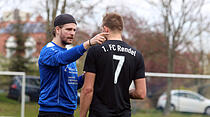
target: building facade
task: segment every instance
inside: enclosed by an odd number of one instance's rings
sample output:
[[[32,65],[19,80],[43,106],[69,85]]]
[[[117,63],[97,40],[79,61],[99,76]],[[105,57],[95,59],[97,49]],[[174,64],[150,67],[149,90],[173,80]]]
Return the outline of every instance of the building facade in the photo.
[[[31,21],[30,19],[30,15],[28,14],[25,15],[26,18],[23,18],[26,20],[21,20],[21,21],[23,24],[22,32],[26,34],[27,34],[27,38],[25,42],[25,48],[26,46],[24,57],[28,58],[29,57],[33,59],[37,59],[42,48],[45,45],[46,41],[46,36],[45,23],[46,23],[40,15],[36,17],[35,21]],[[0,21],[0,55],[2,55],[8,58],[12,57],[15,54],[15,50],[12,48],[16,48],[17,46],[15,39],[16,40],[12,33],[14,29],[14,24],[18,22],[15,19],[16,16],[14,14],[14,19],[11,18],[13,16],[9,16],[10,18],[6,18],[8,19],[4,20],[4,17],[2,21]],[[13,12],[16,13],[18,12]],[[23,15],[22,17],[24,17]]]

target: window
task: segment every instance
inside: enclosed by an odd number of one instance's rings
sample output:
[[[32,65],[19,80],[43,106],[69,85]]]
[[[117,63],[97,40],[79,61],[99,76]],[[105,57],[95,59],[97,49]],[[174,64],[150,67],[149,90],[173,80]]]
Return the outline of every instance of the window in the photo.
[[[25,57],[28,58],[32,56],[35,51],[36,53],[36,41],[31,37],[30,37],[26,40],[25,44],[26,48],[25,53]]]
[[[32,85],[35,86],[40,86],[40,80],[39,79],[35,79],[29,78],[27,79],[26,80],[26,84]]]
[[[13,55],[15,54],[15,49],[17,46],[16,41],[15,43],[15,38],[12,36],[10,36],[6,42],[6,57],[9,58]]]
[[[200,100],[202,99],[198,96],[193,94],[188,93],[187,96],[188,98],[196,100]]]
[[[182,93],[178,92],[180,93],[176,93],[173,95],[180,97],[187,97],[187,94],[186,93]]]

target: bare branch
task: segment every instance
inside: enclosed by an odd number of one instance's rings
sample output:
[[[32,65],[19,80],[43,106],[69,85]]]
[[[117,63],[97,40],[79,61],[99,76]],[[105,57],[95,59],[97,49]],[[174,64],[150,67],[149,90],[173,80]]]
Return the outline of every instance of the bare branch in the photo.
[[[53,5],[52,19],[54,19],[56,17],[59,3],[59,0],[56,0],[54,4],[53,2],[54,7]]]
[[[63,15],[65,12],[66,4],[66,0],[64,0],[61,12]]]

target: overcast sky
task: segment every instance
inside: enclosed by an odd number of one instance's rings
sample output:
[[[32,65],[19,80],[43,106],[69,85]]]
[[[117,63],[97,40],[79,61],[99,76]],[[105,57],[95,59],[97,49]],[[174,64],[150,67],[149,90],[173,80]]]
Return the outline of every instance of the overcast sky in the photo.
[[[102,3],[101,1],[97,7],[104,8],[107,6],[123,7],[127,7],[131,9],[131,10],[135,10],[137,14],[146,18],[149,19],[151,18],[151,14],[153,9],[143,0],[103,0]],[[3,12],[13,10],[15,8],[21,9],[22,11],[31,12],[38,12],[42,14],[43,12],[39,9],[41,11],[37,11],[37,8],[40,8],[41,5],[39,4],[42,2],[39,2],[44,0],[0,0],[0,7],[1,5],[0,11],[0,15],[1,17]],[[99,1],[97,0],[82,0],[88,4],[89,4]]]
[[[132,10],[136,12],[139,16],[143,17],[147,20],[151,22],[155,21],[159,19],[159,16],[156,14],[158,13],[156,8],[153,7],[146,2],[148,0],[101,0],[102,2],[96,7],[104,9],[107,6],[113,6],[122,8],[123,7],[127,7]],[[0,11],[0,15],[1,17],[3,12],[12,10],[15,8],[17,8],[27,12],[39,13],[43,15],[44,15],[42,10],[39,8],[43,6],[39,4],[42,2],[39,2],[44,0],[0,0],[0,7],[1,5]],[[206,0],[206,4],[204,6],[202,10],[204,14],[209,14],[210,12],[210,0]],[[88,4],[94,3],[95,2],[100,0],[82,0]],[[76,0],[72,0],[70,1],[74,1]],[[157,1],[159,0],[155,0],[153,1]],[[5,3],[6,1],[6,5],[4,5]],[[102,12],[103,14],[103,11]]]
[[[159,20],[160,20],[157,9],[153,7],[146,2],[145,1],[147,0],[104,0],[97,5],[99,14],[96,19],[98,20],[96,21],[101,21],[103,15],[105,11],[103,10],[107,7],[105,6],[113,6],[117,9],[129,8],[130,9],[135,12],[138,16],[142,17],[147,21],[150,23],[156,22]],[[22,11],[31,12],[33,16],[38,16],[36,15],[40,13],[43,16],[45,16],[45,14],[43,14],[41,2],[39,2],[44,0],[0,0],[0,17],[2,16],[3,12],[12,10],[15,8],[21,9]],[[210,51],[210,37],[209,35],[205,35],[207,36],[203,37],[203,41],[204,49]],[[202,10],[202,12],[210,18],[209,16],[210,14],[210,0],[206,0],[206,4],[204,6]],[[99,0],[83,0],[87,5],[95,2]],[[195,42],[195,46],[198,42],[198,41],[197,39]],[[156,1],[158,0],[153,0]]]

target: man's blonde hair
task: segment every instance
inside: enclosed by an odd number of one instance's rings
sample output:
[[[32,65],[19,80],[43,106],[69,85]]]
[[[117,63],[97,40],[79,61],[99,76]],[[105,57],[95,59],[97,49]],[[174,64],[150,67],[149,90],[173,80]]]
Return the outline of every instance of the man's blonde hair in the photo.
[[[122,31],[123,29],[123,20],[122,16],[116,13],[106,13],[106,14],[103,18],[103,22],[102,26],[105,26],[109,28],[114,31]]]

